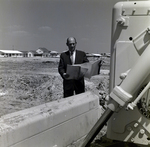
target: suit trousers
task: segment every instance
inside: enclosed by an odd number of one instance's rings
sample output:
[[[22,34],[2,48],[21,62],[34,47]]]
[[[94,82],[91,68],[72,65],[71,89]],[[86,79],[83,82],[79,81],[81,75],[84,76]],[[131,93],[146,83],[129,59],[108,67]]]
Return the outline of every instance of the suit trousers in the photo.
[[[85,87],[84,78],[82,78],[78,80],[63,80],[63,84],[64,98],[71,96],[75,95],[74,94],[75,91],[75,94],[79,94],[85,92]]]

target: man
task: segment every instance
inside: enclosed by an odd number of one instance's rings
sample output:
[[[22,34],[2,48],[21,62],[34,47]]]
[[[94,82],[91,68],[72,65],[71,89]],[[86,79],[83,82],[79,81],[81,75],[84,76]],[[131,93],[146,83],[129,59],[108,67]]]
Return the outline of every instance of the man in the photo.
[[[74,93],[75,91],[75,94],[79,94],[85,92],[85,87],[84,78],[83,76],[76,80],[74,79],[68,79],[69,75],[67,73],[66,75],[67,64],[71,65],[74,64],[79,64],[87,62],[89,62],[86,56],[85,52],[77,50],[76,49],[76,45],[77,43],[75,38],[73,37],[68,37],[67,40],[66,44],[68,47],[68,51],[64,52],[60,55],[60,59],[58,67],[58,71],[63,79],[63,86],[64,98],[74,95]]]

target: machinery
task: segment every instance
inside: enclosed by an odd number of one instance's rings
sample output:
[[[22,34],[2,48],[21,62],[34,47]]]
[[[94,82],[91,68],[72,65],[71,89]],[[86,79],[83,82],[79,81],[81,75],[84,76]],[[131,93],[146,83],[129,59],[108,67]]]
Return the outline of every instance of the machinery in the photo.
[[[86,147],[90,145],[90,144],[106,123],[107,123],[107,130],[106,137],[110,139],[125,142],[130,142],[139,145],[150,146],[150,1],[125,1],[123,2],[119,2],[114,6],[113,10],[112,27],[112,31],[111,54],[110,77],[110,89],[109,100],[106,111],[104,113],[94,126],[86,137],[81,147]]]

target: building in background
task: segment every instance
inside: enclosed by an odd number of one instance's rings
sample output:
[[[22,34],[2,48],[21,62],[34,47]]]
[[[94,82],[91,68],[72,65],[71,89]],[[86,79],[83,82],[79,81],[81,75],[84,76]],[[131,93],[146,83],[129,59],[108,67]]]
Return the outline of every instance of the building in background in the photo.
[[[28,57],[28,51],[20,51],[23,53],[23,57]]]
[[[28,57],[35,57],[37,54],[37,52],[35,51],[28,51],[27,56]]]
[[[43,47],[41,47],[36,50],[37,56],[41,56],[42,58],[43,55],[47,55],[47,57],[50,52],[49,50]]]
[[[58,57],[59,55],[60,54],[56,51],[51,51],[50,53],[50,57]]]
[[[38,48],[37,50],[25,51],[11,50],[0,50],[0,57],[60,57],[60,54],[56,51],[49,51],[48,49],[44,48]]]
[[[0,57],[23,57],[23,53],[21,51],[15,50],[0,50]]]

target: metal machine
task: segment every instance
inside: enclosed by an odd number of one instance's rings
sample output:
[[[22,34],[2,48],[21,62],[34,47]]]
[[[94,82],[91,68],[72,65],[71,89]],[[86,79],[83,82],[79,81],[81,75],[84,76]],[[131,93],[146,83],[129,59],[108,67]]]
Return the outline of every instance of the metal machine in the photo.
[[[150,1],[125,1],[123,2],[119,2],[114,6],[113,11],[112,25],[112,29],[111,56],[110,81],[110,90],[109,101],[107,107],[107,109],[86,137],[82,147],[87,147],[107,122],[108,122],[107,132],[106,136],[110,139],[115,140],[126,142],[131,142],[135,144],[142,145],[150,146]]]

